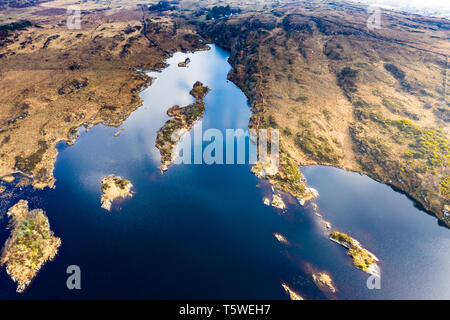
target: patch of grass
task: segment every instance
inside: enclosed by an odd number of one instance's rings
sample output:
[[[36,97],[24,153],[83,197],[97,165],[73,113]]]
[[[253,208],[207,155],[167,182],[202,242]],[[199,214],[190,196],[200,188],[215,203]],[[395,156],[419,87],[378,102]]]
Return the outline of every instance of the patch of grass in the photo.
[[[405,110],[404,106],[402,102],[396,99],[390,98],[383,98],[382,100],[382,104],[390,111],[395,114],[400,114],[408,117],[414,120],[419,120],[419,118],[417,115]]]
[[[121,179],[117,177],[114,180],[115,184],[121,189],[125,189],[131,182],[131,181],[125,179]],[[103,190],[103,187],[102,188]]]
[[[305,185],[302,180],[303,179],[303,175],[295,162],[291,159],[282,151],[279,158],[279,170],[277,174],[271,177],[275,185],[282,190],[291,193],[293,196],[300,197],[304,196],[306,189]]]
[[[303,95],[299,95],[298,97],[294,99],[296,102],[306,102],[308,99],[309,98]]]
[[[326,120],[330,120],[331,118],[331,112],[329,110],[325,109],[323,109],[322,112]]]
[[[311,130],[307,129],[301,133],[297,134],[296,145],[305,153],[312,158],[318,161],[336,164],[339,162],[339,157],[335,149],[326,137],[314,135]]]
[[[9,31],[22,30],[27,28],[28,27],[32,26],[32,24],[30,21],[26,20],[21,20],[17,22],[13,22],[8,24],[0,25],[0,31]]]
[[[337,241],[348,248],[348,255],[353,258],[353,263],[356,267],[366,271],[374,264],[376,263],[375,257],[360,245],[357,241],[346,234],[339,232],[332,232],[330,235],[330,239],[333,239]]]
[[[405,73],[395,65],[391,63],[389,64],[385,64],[384,67],[387,71],[391,73],[396,79],[401,81],[405,79]]]
[[[450,198],[450,176],[446,176],[441,182],[440,185],[441,194],[448,199]]]
[[[15,168],[16,168],[23,172],[30,173],[33,171],[38,163],[41,162],[43,155],[48,148],[47,143],[42,140],[38,142],[39,148],[36,152],[32,154],[27,157],[17,156],[15,158]]]
[[[399,101],[395,99],[383,98],[382,100],[382,104],[389,110],[394,113],[399,114],[400,114],[403,109],[403,104]]]
[[[292,131],[288,128],[284,128],[286,129],[283,129],[283,134],[287,136],[291,136],[292,135]]]
[[[414,159],[424,159],[430,167],[434,168],[439,167],[447,167],[450,163],[450,142],[446,136],[445,133],[440,130],[432,128],[423,128],[418,126],[407,120],[388,120],[384,123],[394,126],[407,137],[414,139],[415,141],[409,144],[409,151]]]
[[[345,68],[341,70],[337,77],[337,83],[338,85],[348,97],[352,95],[351,94],[356,92],[357,90],[356,82],[359,71],[350,67],[345,67]]]

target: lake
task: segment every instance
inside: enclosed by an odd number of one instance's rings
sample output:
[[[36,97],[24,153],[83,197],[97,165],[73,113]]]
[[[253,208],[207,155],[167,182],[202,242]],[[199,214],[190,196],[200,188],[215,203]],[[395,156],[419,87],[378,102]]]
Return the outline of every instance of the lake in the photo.
[[[195,100],[188,93],[197,79],[212,89],[205,98],[206,110],[203,118],[195,127],[215,128],[223,132],[227,129],[247,129],[250,113],[246,97],[240,89],[226,78],[231,68],[227,61],[230,53],[212,44],[211,50],[192,53],[177,53],[166,62],[170,65],[161,72],[150,72],[154,83],[142,92],[143,105],[122,124],[123,132],[115,138],[116,128],[98,125],[87,131],[82,127],[78,141],[71,147],[61,142],[54,173],[57,180],[55,189],[38,191],[9,187],[15,192],[10,200],[3,200],[0,239],[3,243],[8,236],[6,213],[7,207],[19,199],[28,199],[31,208],[45,209],[55,235],[63,240],[55,260],[45,265],[25,293],[15,294],[15,286],[2,267],[0,275],[0,299],[146,298],[151,299],[289,299],[280,283],[286,282],[306,299],[355,299],[450,298],[450,231],[438,225],[436,219],[417,208],[406,196],[365,176],[339,169],[317,166],[302,168],[309,185],[319,190],[316,209],[311,203],[303,207],[286,194],[287,212],[264,205],[262,199],[271,192],[269,184],[250,173],[251,164],[216,165],[198,164],[173,165],[163,174],[159,171],[160,155],[155,145],[156,133],[168,118],[166,110],[176,104],[184,106]],[[365,284],[369,275],[355,268],[344,248],[330,241],[317,213],[321,214],[333,227],[354,237],[381,259],[381,289],[369,290]],[[110,173],[132,180],[135,193],[132,198],[115,204],[111,213],[100,207],[101,178]],[[320,291],[311,278],[312,271],[327,271],[332,277],[338,290],[333,296]],[[81,290],[68,290],[66,286],[68,265],[78,265],[81,269]],[[284,235],[292,245],[287,246],[275,240],[274,232]],[[176,65],[188,56],[191,60],[187,68],[180,68]],[[193,140],[193,149],[209,143]]]

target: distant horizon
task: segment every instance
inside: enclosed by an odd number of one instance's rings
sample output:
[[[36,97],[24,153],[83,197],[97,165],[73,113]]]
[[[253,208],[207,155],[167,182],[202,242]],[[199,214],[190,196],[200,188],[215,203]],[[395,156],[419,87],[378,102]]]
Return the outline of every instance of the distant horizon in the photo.
[[[427,1],[419,0],[347,0],[347,1],[359,3],[369,5],[376,5],[381,7],[386,8],[405,11],[413,13],[417,13],[436,16],[440,16],[450,18],[450,2],[444,2],[440,0],[431,0]]]

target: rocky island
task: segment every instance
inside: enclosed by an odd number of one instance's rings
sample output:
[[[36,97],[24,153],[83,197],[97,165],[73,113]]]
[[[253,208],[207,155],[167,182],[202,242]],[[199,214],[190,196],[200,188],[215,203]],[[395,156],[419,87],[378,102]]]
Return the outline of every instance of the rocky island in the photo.
[[[285,209],[286,207],[286,206],[281,196],[275,194],[273,195],[272,206],[277,208],[280,209]]]
[[[178,67],[187,67],[187,66],[190,62],[191,61],[190,58],[187,58],[183,61],[178,63]]]
[[[331,277],[328,273],[324,272],[319,272],[317,273],[313,273],[312,277],[317,286],[322,289],[326,289],[334,293],[337,291],[336,287],[334,286],[333,281]]]
[[[282,283],[282,286],[286,292],[289,296],[291,300],[304,300],[299,294],[289,287],[286,283]]]
[[[28,207],[28,202],[24,200],[20,200],[17,204],[10,208],[7,214],[9,215],[12,231],[10,236],[3,247],[0,265],[6,265],[6,271],[17,285],[17,292],[23,292],[27,287],[40,269],[46,262],[53,259],[56,255],[61,244],[61,239],[55,236],[50,229],[49,220],[42,209],[35,209],[30,211]]]
[[[170,108],[166,113],[173,118],[167,121],[159,131],[158,131],[155,145],[160,151],[162,164],[160,167],[161,171],[167,171],[167,166],[171,164],[173,160],[172,150],[173,150],[184,133],[188,131],[192,128],[196,121],[202,118],[205,110],[205,104],[203,99],[209,91],[209,88],[205,86],[199,81],[194,84],[190,94],[195,98],[195,102],[185,107],[180,107],[176,105]]]
[[[118,199],[122,199],[128,197],[132,197],[132,191],[131,191],[133,187],[132,183],[128,180],[124,179],[119,176],[110,175],[102,178],[102,184],[101,189],[103,193],[101,198],[102,208],[106,209],[106,210],[110,211],[111,209],[112,202]]]
[[[363,248],[359,242],[346,234],[338,232],[332,232],[329,237],[331,241],[335,242],[339,244],[348,249],[348,255],[353,257],[353,264],[358,268],[370,274],[376,275],[380,275],[380,270],[377,264],[379,260],[374,254]]]
[[[286,238],[286,237],[279,233],[273,233],[274,236],[279,242],[289,246],[290,244],[290,243]]]

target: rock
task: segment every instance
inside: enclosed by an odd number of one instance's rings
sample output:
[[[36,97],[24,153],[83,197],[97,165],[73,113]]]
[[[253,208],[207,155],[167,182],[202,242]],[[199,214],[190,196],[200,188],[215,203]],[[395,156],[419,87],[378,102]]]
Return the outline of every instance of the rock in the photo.
[[[322,223],[325,227],[327,229],[331,229],[331,227],[332,227],[330,222],[323,220]]]
[[[443,214],[445,218],[450,218],[450,205],[444,205]]]
[[[310,187],[306,187],[305,190],[305,195],[300,198],[298,198],[299,204],[303,206],[305,205],[306,201],[308,201],[318,197],[319,195],[318,191],[315,189]]]
[[[273,194],[272,206],[281,209],[285,209],[286,207],[285,203],[284,202],[280,196]]]
[[[13,182],[15,179],[15,177],[11,175],[7,175],[9,176],[2,177],[2,180],[9,183]]]
[[[275,157],[267,156],[265,160],[263,161],[257,161],[255,165],[252,167],[251,172],[260,178],[265,178],[274,175],[278,173],[278,161],[277,157]]]
[[[280,242],[286,245],[290,245],[289,241],[282,235],[278,233],[273,233],[274,237]]]

